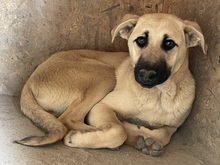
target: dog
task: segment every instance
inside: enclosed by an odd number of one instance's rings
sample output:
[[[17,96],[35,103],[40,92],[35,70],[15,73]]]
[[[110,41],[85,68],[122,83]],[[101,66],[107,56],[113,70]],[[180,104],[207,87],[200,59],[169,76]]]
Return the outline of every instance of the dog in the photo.
[[[37,68],[26,83],[22,91],[20,103],[21,105],[21,110],[31,121],[45,132],[45,136],[31,136],[15,142],[23,145],[32,146],[41,146],[51,144],[64,138],[64,144],[71,147],[95,148],[116,148],[125,143],[139,150],[145,154],[155,156],[159,156],[164,152],[164,148],[170,141],[172,135],[185,120],[190,113],[195,95],[195,82],[191,73],[188,68],[188,47],[201,46],[204,53],[206,54],[207,50],[204,37],[198,24],[187,20],[183,20],[173,15],[169,14],[154,13],[140,16],[128,14],[124,16],[120,22],[112,31],[112,43],[118,34],[128,41],[129,53],[123,52],[106,52],[87,50],[79,50],[67,51],[54,54]]]

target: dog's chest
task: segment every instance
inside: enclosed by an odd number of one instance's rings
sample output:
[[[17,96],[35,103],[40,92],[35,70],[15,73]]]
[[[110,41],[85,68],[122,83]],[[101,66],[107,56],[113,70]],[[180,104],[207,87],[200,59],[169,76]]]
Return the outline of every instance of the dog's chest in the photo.
[[[137,113],[133,115],[131,119],[133,120],[134,124],[147,127],[149,128],[152,127],[160,127],[169,123],[170,114],[167,113],[164,109],[163,105],[161,105],[161,98],[159,94],[155,93],[153,94],[155,95],[144,97],[138,97],[135,101],[135,106],[137,109]]]
[[[161,100],[163,99],[161,95],[162,94],[158,92],[158,93],[154,91],[155,92],[149,93],[146,95],[142,94],[134,96],[135,95],[130,95],[130,97],[127,97],[127,101],[125,101],[126,105],[124,103],[124,107],[121,107],[118,111],[119,115],[123,118],[129,122],[134,124],[151,128],[161,127],[165,125],[169,125],[171,126],[175,125],[177,119],[173,113],[166,110],[166,107]],[[128,108],[127,104],[128,105],[130,106]]]

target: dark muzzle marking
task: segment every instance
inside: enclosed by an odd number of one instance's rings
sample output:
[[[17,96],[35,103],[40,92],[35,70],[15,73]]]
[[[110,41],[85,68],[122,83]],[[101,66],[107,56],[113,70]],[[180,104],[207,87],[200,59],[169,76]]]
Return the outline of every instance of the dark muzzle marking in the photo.
[[[151,63],[148,61],[141,59],[140,59],[134,69],[135,80],[139,83],[142,87],[151,88],[164,82],[169,78],[170,74],[170,67],[169,69],[165,60],[161,60],[156,63]]]

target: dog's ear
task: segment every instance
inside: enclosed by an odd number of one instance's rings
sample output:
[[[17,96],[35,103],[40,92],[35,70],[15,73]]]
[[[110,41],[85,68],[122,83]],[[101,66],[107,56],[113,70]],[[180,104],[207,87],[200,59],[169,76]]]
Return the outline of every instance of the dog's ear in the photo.
[[[115,26],[111,32],[112,37],[112,41],[113,43],[114,39],[117,35],[119,33],[122,38],[127,39],[128,39],[134,28],[139,18],[140,17],[136,15],[126,14],[122,19],[119,24]]]
[[[193,47],[198,45],[202,47],[203,53],[206,54],[207,52],[207,46],[205,42],[205,40],[200,27],[196,22],[193,22],[191,21],[186,20],[184,21],[185,25],[186,25],[184,30],[186,38],[186,42],[188,47]]]

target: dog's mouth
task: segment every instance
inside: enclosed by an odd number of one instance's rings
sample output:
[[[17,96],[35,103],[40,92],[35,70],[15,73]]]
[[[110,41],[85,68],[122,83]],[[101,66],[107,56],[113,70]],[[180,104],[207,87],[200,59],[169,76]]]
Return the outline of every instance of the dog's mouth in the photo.
[[[139,61],[137,65],[135,66],[134,71],[135,78],[136,82],[137,82],[143,87],[147,88],[151,88],[155,86],[163,83],[169,78],[170,74],[170,68],[168,68],[166,62],[162,60],[156,64],[151,64],[148,62]]]

